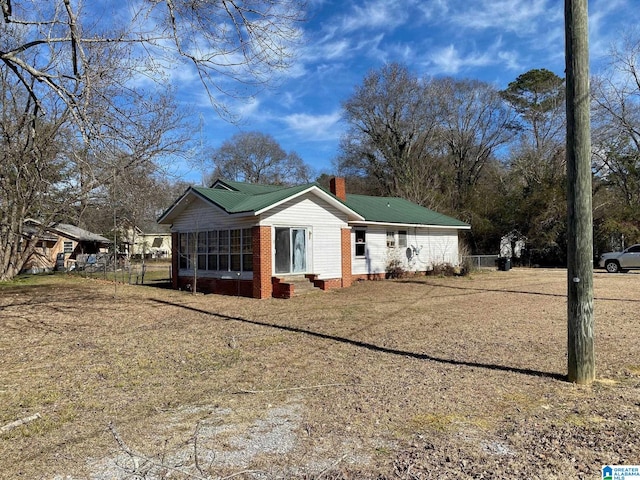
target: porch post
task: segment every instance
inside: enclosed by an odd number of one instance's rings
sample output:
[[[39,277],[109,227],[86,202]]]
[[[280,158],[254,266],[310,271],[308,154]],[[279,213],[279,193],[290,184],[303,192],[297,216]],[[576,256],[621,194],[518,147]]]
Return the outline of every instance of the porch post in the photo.
[[[171,284],[173,289],[178,289],[179,259],[179,232],[172,232],[171,235]]]
[[[253,253],[253,298],[263,299],[271,297],[273,292],[272,279],[271,227],[267,226],[254,226],[252,229]]]

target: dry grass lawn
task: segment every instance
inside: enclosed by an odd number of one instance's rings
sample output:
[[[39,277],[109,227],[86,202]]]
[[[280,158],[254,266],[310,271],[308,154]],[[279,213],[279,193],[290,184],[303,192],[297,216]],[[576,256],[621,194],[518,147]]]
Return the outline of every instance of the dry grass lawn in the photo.
[[[63,275],[35,277],[0,286],[0,477],[33,479],[216,478],[432,478],[599,478],[602,464],[640,464],[640,274],[594,274],[598,381],[587,387],[564,382],[566,370],[566,270],[516,269],[473,274],[470,278],[419,277],[405,280],[359,283],[348,289],[314,293],[289,300],[259,300],[211,295],[196,295],[150,287],[120,285]]]

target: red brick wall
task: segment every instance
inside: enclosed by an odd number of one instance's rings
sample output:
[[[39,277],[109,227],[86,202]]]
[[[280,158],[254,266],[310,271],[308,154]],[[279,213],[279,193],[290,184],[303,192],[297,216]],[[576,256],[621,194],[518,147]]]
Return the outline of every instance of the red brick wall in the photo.
[[[342,284],[344,288],[351,286],[352,282],[352,273],[351,250],[351,229],[347,228],[343,228],[341,231],[341,262]]]
[[[314,281],[314,285],[319,286],[322,290],[326,290],[338,288],[342,288],[342,279],[328,279],[324,280],[318,280]]]
[[[179,245],[179,234],[176,232],[172,232],[172,257],[171,261],[172,287],[174,290],[179,288],[178,278],[179,272],[179,255],[178,251]]]
[[[274,298],[287,299],[293,297],[295,288],[294,285],[287,283],[281,283],[280,279],[274,277],[272,280],[272,295]]]
[[[252,228],[253,246],[253,298],[263,299],[271,297],[273,293],[272,280],[271,281],[272,271],[271,232],[271,227],[265,226],[256,226]]]

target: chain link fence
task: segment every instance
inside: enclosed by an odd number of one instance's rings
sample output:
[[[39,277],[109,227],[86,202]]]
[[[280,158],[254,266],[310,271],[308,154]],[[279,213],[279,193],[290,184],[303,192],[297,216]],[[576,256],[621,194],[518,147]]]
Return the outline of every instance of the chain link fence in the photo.
[[[497,267],[497,263],[499,255],[477,255],[463,256],[461,259],[461,264],[465,265],[469,265],[473,269],[485,269],[490,268],[494,269]]]
[[[153,260],[133,261],[125,256],[119,256],[116,263],[113,253],[87,254],[76,255],[78,256],[67,272],[87,278],[96,278],[135,285],[169,286],[171,282],[171,262],[166,260],[158,261]]]

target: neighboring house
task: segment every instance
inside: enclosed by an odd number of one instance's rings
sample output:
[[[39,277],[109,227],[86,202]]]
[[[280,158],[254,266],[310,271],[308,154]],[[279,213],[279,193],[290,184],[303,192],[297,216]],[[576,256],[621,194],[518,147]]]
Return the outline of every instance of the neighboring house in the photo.
[[[161,225],[156,224],[145,227],[144,232],[139,226],[134,226],[127,229],[124,233],[122,240],[126,247],[127,254],[135,258],[139,258],[144,255],[147,258],[160,259],[167,259],[171,257],[171,232],[167,225]]]
[[[408,272],[428,271],[438,264],[458,264],[458,232],[471,228],[468,224],[422,207],[400,198],[347,195],[343,178],[333,178],[330,193],[316,184],[288,187],[250,184],[220,180],[216,181],[211,188],[191,187],[159,218],[158,223],[172,226],[172,283],[174,288],[191,288],[195,277],[198,291],[248,296],[256,298],[288,297],[293,294],[293,278],[304,278],[320,289],[347,287],[356,279],[384,278],[389,266],[398,265]]]
[[[55,223],[45,229],[39,239],[34,252],[29,258],[22,270],[31,273],[37,273],[45,271],[68,269],[74,265],[77,255],[84,254],[93,254],[107,251],[111,241],[103,236],[85,230],[73,225],[61,223]],[[35,233],[39,229],[40,225],[38,221],[29,219],[25,223],[25,234]]]

